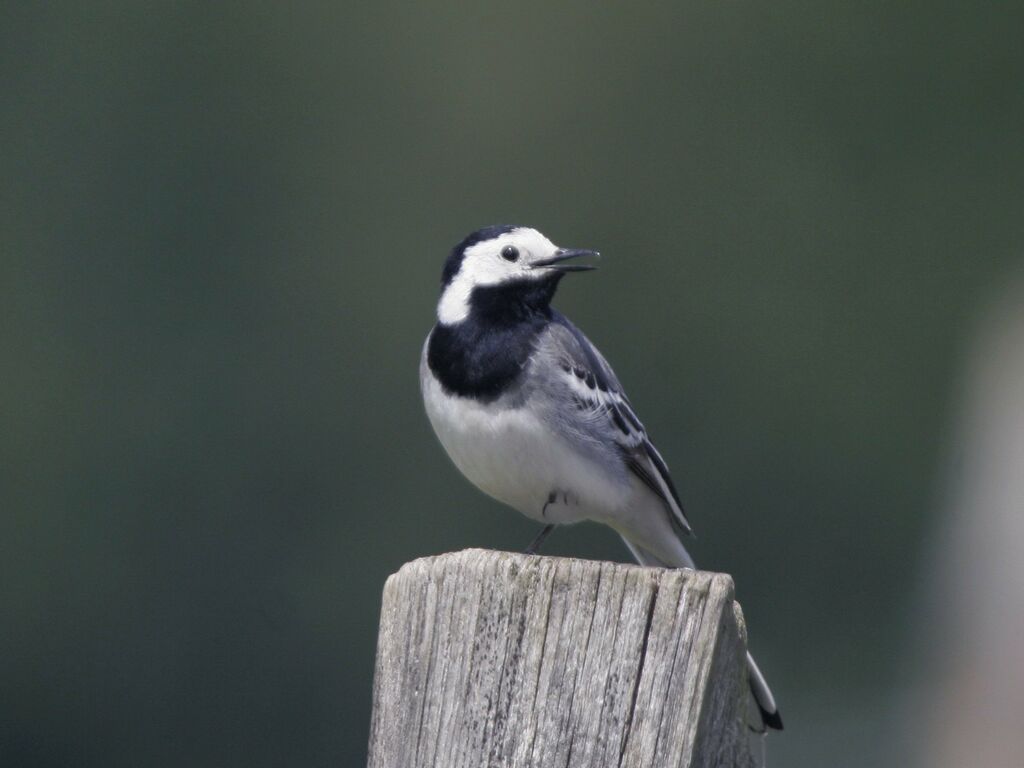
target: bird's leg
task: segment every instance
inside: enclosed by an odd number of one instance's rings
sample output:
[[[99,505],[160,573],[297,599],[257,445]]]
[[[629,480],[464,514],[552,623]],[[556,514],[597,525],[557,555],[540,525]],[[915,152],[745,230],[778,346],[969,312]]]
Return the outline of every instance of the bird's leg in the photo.
[[[546,524],[524,551],[524,554],[531,555],[536,555],[540,547],[555,527],[555,524]]]

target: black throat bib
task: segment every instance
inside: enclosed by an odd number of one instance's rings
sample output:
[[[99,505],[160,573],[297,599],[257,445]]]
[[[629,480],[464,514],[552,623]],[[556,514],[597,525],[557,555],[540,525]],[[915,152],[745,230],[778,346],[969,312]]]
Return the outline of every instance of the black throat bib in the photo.
[[[552,318],[550,303],[561,275],[555,274],[544,280],[524,279],[497,286],[476,287],[469,299],[470,312],[463,321],[450,325],[437,324],[432,332],[427,353],[428,365],[447,393],[486,402],[496,399],[519,378],[523,371],[537,339]]]

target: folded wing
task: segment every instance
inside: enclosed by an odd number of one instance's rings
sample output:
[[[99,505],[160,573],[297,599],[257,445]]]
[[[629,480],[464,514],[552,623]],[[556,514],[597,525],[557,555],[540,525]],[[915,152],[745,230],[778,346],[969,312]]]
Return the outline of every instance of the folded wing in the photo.
[[[682,532],[691,534],[691,527],[684,513],[677,491],[665,462],[651,441],[632,407],[611,367],[597,349],[580,330],[561,314],[556,313],[543,341],[545,356],[552,365],[556,388],[579,423],[580,431],[604,443],[613,445],[618,456],[628,470],[641,480],[651,491],[661,499],[672,522]]]

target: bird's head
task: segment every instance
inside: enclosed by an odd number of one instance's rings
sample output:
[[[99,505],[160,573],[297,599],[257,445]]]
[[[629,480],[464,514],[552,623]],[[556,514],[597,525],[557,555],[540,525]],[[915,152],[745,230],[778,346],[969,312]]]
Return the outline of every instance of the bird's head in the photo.
[[[446,261],[442,275],[441,295],[437,312],[439,322],[445,325],[458,324],[474,312],[516,316],[517,312],[546,311],[561,278],[567,273],[595,269],[593,265],[567,262],[581,256],[599,256],[592,250],[559,248],[540,232],[532,228],[499,224],[473,232],[457,244]]]

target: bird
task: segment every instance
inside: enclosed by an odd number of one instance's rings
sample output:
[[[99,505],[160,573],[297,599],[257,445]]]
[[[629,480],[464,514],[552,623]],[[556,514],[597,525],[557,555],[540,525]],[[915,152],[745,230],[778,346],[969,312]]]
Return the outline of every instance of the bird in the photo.
[[[680,537],[693,533],[666,463],[654,445],[606,358],[568,318],[550,306],[560,282],[568,274],[593,270],[597,251],[558,247],[536,228],[499,224],[474,231],[459,242],[444,262],[436,321],[423,346],[420,364],[420,383],[426,413],[439,441],[460,472],[483,492],[544,526],[526,551],[532,555],[555,526],[589,520],[609,526],[620,535],[638,564],[670,568],[696,568]],[[747,670],[751,693],[760,717],[753,718],[753,730],[783,729],[781,715],[765,678],[748,651]]]

